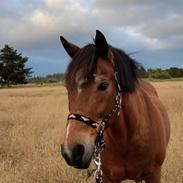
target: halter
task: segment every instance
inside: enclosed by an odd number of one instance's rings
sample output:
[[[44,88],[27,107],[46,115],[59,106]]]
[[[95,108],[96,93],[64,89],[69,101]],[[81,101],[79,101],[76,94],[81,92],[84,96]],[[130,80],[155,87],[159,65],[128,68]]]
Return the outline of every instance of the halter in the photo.
[[[93,155],[94,162],[96,166],[96,168],[94,171],[94,173],[90,173],[90,175],[94,174],[96,181],[96,183],[102,183],[102,175],[103,173],[101,167],[102,166],[101,159],[101,153],[104,149],[105,145],[104,136],[103,138],[104,129],[108,127],[108,122],[115,113],[120,114],[122,98],[121,100],[121,88],[119,82],[119,78],[117,66],[113,64],[114,73],[115,77],[116,85],[116,93],[115,104],[113,108],[102,120],[98,121],[96,121],[88,117],[81,114],[74,113],[70,113],[68,116],[68,120],[73,119],[79,122],[81,122],[97,130],[97,136],[95,142],[95,149]]]

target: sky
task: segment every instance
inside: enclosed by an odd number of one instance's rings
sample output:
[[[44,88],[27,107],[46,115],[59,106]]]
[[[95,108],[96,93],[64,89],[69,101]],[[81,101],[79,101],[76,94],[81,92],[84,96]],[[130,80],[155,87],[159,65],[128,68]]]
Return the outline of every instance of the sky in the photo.
[[[33,68],[33,76],[43,76],[48,74],[65,72],[70,60],[62,46],[59,39],[60,35],[64,36],[67,40],[81,47],[89,43],[92,43],[96,30],[100,30],[105,36],[109,44],[122,49],[140,63],[146,68],[158,68],[179,67],[183,68],[183,0],[0,0],[0,50],[7,44],[14,47],[25,56],[29,57],[28,66]]]

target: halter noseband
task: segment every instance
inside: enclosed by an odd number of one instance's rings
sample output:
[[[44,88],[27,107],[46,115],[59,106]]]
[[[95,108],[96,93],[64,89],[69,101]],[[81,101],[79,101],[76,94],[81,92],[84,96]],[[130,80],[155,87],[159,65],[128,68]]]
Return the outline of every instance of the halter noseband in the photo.
[[[68,120],[73,119],[79,122],[81,122],[93,128],[96,128],[97,130],[97,136],[95,142],[95,148],[93,156],[94,160],[94,162],[96,165],[96,170],[94,170],[94,173],[92,173],[95,177],[96,179],[96,183],[102,183],[102,174],[101,164],[102,166],[101,159],[101,153],[105,146],[105,142],[103,136],[104,129],[107,127],[107,123],[116,112],[119,114],[121,109],[121,101],[122,103],[121,94],[121,88],[119,82],[119,78],[117,66],[112,62],[113,64],[114,73],[115,77],[116,85],[116,93],[115,104],[113,108],[102,120],[98,121],[96,121],[88,117],[81,114],[74,113],[70,113],[68,116]],[[91,173],[89,174],[91,175]]]

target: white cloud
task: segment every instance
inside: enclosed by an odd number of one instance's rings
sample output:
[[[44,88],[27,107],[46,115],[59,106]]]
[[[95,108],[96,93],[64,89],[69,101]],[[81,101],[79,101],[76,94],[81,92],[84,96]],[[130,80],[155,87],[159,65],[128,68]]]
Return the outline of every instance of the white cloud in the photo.
[[[65,34],[63,33],[69,33],[79,32],[81,28],[81,24],[85,25],[87,21],[87,17],[88,17],[86,9],[80,4],[72,0],[68,1],[64,0],[54,0],[52,1],[48,0],[43,1],[47,7],[37,8],[30,12],[26,13],[21,17],[17,20],[12,17],[2,18],[0,16],[0,22],[2,29],[0,29],[0,36],[4,39],[1,39],[1,45],[3,41],[4,42],[15,43],[23,46],[28,45],[32,46],[33,44],[50,41],[55,35],[56,38],[59,33]]]
[[[47,7],[52,8],[57,8],[59,6],[63,6],[68,2],[70,1],[68,0],[69,1],[63,0],[45,0],[45,3]]]
[[[37,11],[34,11],[32,15],[29,17],[28,18],[28,19],[32,25],[37,26],[41,26],[46,28],[50,26],[54,26],[52,25],[53,23],[53,18],[55,17],[53,17],[47,13],[39,10],[35,10]]]

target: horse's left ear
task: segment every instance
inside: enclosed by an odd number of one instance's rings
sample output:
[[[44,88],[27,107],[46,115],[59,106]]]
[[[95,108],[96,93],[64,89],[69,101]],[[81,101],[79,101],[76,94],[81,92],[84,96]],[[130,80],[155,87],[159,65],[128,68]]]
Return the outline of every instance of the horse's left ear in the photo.
[[[99,30],[96,30],[95,44],[96,48],[96,54],[101,57],[107,58],[112,61],[113,59],[113,54],[111,49],[110,49],[105,37]]]

